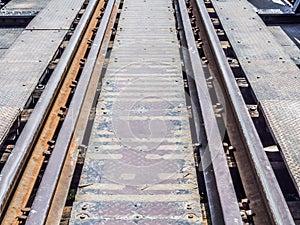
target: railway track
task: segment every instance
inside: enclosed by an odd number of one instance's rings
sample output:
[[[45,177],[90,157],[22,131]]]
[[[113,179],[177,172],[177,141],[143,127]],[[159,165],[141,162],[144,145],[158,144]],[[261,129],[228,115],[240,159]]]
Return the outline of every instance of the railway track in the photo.
[[[211,151],[212,168],[206,166],[203,161],[204,174],[213,172],[213,178],[205,178],[210,208],[213,213],[211,221],[215,224],[230,224],[241,214],[244,222],[258,224],[292,224],[293,220],[279,186],[272,170],[260,139],[255,128],[234,76],[217,35],[221,31],[214,28],[206,6],[211,2],[195,1],[186,1],[187,9],[185,7],[185,2],[179,0],[178,3],[181,14],[183,34],[186,38],[186,47],[191,57],[190,65],[194,75],[191,80],[195,91],[198,95],[206,139],[199,134],[198,140],[208,140],[200,149],[200,154],[205,154],[205,151]],[[231,168],[236,166],[241,177],[242,187],[238,187],[239,178],[231,176],[227,168],[226,161]],[[229,196],[228,192],[235,192],[239,199],[239,207],[228,206],[228,202],[234,201],[235,196]],[[222,115],[223,119],[213,122],[216,113]],[[210,191],[219,193],[218,197],[210,196]],[[224,187],[224,183],[230,184],[234,183],[235,187],[231,186]],[[210,179],[214,180],[215,184],[211,186]],[[205,102],[207,95],[212,97]],[[188,14],[193,25],[189,23]],[[208,11],[213,12],[211,5]],[[236,217],[231,217],[227,215],[236,215]],[[223,151],[223,146],[226,153],[226,157]],[[206,109],[210,104],[210,110]],[[223,136],[218,137],[218,133]],[[223,154],[223,158],[218,156]]]
[[[59,161],[63,162],[67,154],[72,157],[75,153],[79,144],[80,134],[70,142],[82,104],[75,105],[70,102],[82,102],[86,94],[91,78],[91,71],[95,66],[95,62],[90,63],[97,58],[101,47],[108,40],[104,40],[106,30],[109,23],[110,15],[114,7],[114,3],[103,1],[90,1],[71,38],[66,49],[61,57],[59,62],[55,69],[31,115],[31,116],[18,140],[1,173],[2,178],[1,187],[1,215],[3,224],[17,224],[27,219],[28,209],[33,202],[33,197],[39,194],[36,189],[42,181],[41,176],[48,173],[47,166],[54,162],[55,167]],[[59,132],[64,132],[63,142],[66,145],[64,155],[62,152],[62,145],[58,145],[59,149],[55,148]],[[56,187],[57,179],[53,185],[54,190],[50,193],[49,201],[51,201]],[[39,221],[34,218],[27,221],[29,223],[39,224]],[[50,208],[45,209],[44,220]],[[57,172],[59,175],[62,168],[62,164]],[[55,154],[58,154],[58,158],[54,160]],[[43,190],[40,194],[44,195]],[[5,209],[10,209],[8,210],[4,213]],[[52,157],[49,161],[50,154]],[[47,190],[51,187],[47,186]]]
[[[224,51],[230,47],[230,43],[219,40],[225,35],[210,2],[197,0],[174,0],[173,4],[183,65],[183,78],[188,86],[185,90],[189,93],[187,104],[191,106],[192,119],[191,119],[194,149],[194,157],[197,170],[199,191],[203,193],[201,202],[207,207],[203,211],[209,213],[204,223],[221,224],[294,224],[295,222],[267,156],[261,139],[251,118],[257,111],[255,107],[247,108],[243,94],[238,85],[235,67],[238,63],[229,63]],[[95,93],[101,89],[101,75],[109,48],[113,47],[112,35],[116,35],[114,26],[121,12],[123,1],[107,0],[91,0],[79,21],[70,40],[31,115],[1,172],[0,195],[0,211],[2,224],[56,224],[60,221],[69,192],[72,176],[78,176],[79,171],[75,170],[77,159],[83,160],[86,147],[82,144],[86,131],[90,109],[94,106]]]

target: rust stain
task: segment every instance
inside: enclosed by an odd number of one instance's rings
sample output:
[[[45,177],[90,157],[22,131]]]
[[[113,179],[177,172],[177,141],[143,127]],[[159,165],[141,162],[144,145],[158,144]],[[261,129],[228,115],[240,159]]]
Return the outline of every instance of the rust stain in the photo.
[[[57,115],[62,112],[60,108],[66,105],[69,97],[72,91],[70,87],[72,83],[76,78],[80,67],[80,63],[84,56],[89,46],[89,41],[93,34],[92,30],[96,27],[100,10],[104,5],[104,0],[100,1],[96,9],[85,34],[83,38],[75,56],[68,72],[63,83],[60,91],[57,97],[49,115],[46,121],[42,131],[34,148],[32,155],[29,160],[26,168],[21,179],[8,208],[10,209],[5,216],[3,220],[2,224],[20,224],[16,217],[22,215],[21,209],[25,208],[32,192],[35,183],[38,176],[44,160],[43,152],[49,147],[47,142],[53,138],[56,129],[61,119],[62,118]],[[73,141],[72,147],[76,149],[76,146]]]

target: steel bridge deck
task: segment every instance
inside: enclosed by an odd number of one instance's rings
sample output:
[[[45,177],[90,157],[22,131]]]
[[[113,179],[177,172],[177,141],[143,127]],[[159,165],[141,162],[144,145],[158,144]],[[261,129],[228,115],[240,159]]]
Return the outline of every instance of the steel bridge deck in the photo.
[[[212,0],[213,5],[219,17],[220,21],[244,71],[250,84],[271,128],[271,130],[287,164],[290,172],[299,190],[300,184],[300,156],[299,152],[300,144],[300,70],[285,52],[272,33],[256,13],[250,3],[245,0],[236,1],[232,0],[224,0],[220,1]]]
[[[13,0],[9,2],[1,9],[0,13],[1,12],[6,11],[16,11],[20,10],[20,11],[24,10],[29,11],[37,11],[41,10],[46,7],[46,5],[50,2],[47,0]]]
[[[189,118],[186,106],[178,42],[175,30],[175,20],[173,14],[171,1],[155,0],[125,0],[109,64],[103,80],[103,84],[96,111],[96,115],[81,177],[79,187],[73,207],[71,224],[198,224],[202,223],[200,204],[190,133]]]
[[[7,51],[17,38],[22,32],[25,29],[21,28],[0,28],[0,58]]]
[[[84,0],[76,0],[69,1],[52,0],[48,4],[29,24],[22,33],[17,33],[18,36],[10,46],[4,46],[9,48],[4,51],[0,61],[1,74],[0,75],[0,86],[6,88],[1,88],[0,93],[0,144],[2,144],[5,136],[20,113],[37,85],[40,78],[51,61],[57,49],[58,49],[75,17],[83,4]],[[15,32],[12,28],[11,33],[20,32],[17,28]],[[59,6],[59,10],[56,8]]]

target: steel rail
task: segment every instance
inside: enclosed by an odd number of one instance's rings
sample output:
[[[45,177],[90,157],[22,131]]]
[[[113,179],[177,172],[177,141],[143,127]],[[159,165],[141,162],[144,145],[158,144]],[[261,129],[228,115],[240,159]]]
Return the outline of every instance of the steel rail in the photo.
[[[201,110],[202,118],[204,125],[207,143],[201,143],[202,152],[206,152],[203,154],[208,154],[210,155],[201,161],[204,173],[214,177],[214,181],[210,178],[209,182],[213,181],[216,189],[216,193],[208,192],[209,205],[212,215],[211,219],[214,224],[226,224],[230,225],[235,224],[243,224],[233,183],[227,163],[219,130],[212,104],[203,69],[201,63],[201,61],[195,41],[194,36],[185,2],[184,0],[178,0],[188,50],[190,57],[191,67],[192,69]],[[210,186],[207,179],[205,179],[206,184]],[[222,210],[222,212],[217,212],[216,208]]]
[[[221,72],[223,81],[237,121],[240,127],[241,132],[243,135],[244,142],[248,150],[249,158],[251,159],[251,163],[256,174],[264,199],[269,210],[269,214],[272,219],[274,224],[295,224],[288,207],[275,176],[269,161],[264,151],[263,146],[258,135],[255,127],[249,114],[233,74],[221,45],[203,1],[201,0],[195,0],[197,4],[200,16],[204,25],[209,41],[210,46],[218,64],[219,71]]]
[[[68,100],[74,91],[73,87],[73,82],[77,77],[82,67],[81,63],[90,47],[90,41],[94,34],[93,31],[99,22],[99,15],[105,3],[103,0],[100,0],[94,11],[93,15],[89,21],[89,24],[84,35],[80,41],[81,42],[74,56],[62,83],[55,99],[47,116],[42,129],[38,136],[27,162],[21,177],[17,185],[7,206],[9,210],[6,210],[2,223],[7,224],[19,224],[18,219],[24,218],[22,211],[27,205],[41,169],[45,158],[43,152],[49,148],[48,141],[52,139],[59,128],[59,125],[61,120],[62,106],[68,107]]]
[[[81,108],[90,80],[97,58],[109,21],[113,8],[115,4],[115,0],[109,0],[108,2],[94,41],[93,45],[91,48],[90,53],[87,59],[80,78],[69,108],[69,112],[66,117],[60,131],[54,148],[50,158],[48,164],[34,200],[26,222],[27,225],[44,224],[47,218],[47,215],[51,205],[51,203],[66,156],[73,134],[76,123],[80,113]]]
[[[0,215],[2,216],[3,212],[15,186],[18,182],[18,178],[23,170],[37,136],[45,120],[45,115],[47,115],[49,111],[61,84],[74,55],[79,45],[80,40],[84,34],[88,23],[99,0],[91,0],[77,26],[70,40],[49,80],[30,117],[18,139],[15,146],[6,163],[0,175]]]

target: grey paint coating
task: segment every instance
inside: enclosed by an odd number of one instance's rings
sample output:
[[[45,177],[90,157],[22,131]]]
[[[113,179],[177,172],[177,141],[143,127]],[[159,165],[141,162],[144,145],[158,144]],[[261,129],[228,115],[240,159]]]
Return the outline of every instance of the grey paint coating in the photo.
[[[0,76],[0,83],[1,87],[5,87],[0,90],[0,107],[3,111],[6,107],[14,108],[14,110],[10,110],[6,113],[0,115],[0,143],[1,145],[7,133],[18,115],[22,110],[42,75],[62,41],[67,31],[78,12],[80,7],[83,3],[83,0],[67,1],[63,1],[51,0],[46,8],[41,11],[36,18],[33,19],[30,24],[40,24],[36,28],[33,26],[25,28],[21,33],[19,29],[12,29],[5,34],[0,40],[3,40],[2,47],[10,47],[4,51],[1,51],[0,64],[1,71]],[[54,11],[58,19],[55,20],[48,14]],[[5,41],[11,37],[10,32],[13,36],[9,43]],[[57,11],[57,6],[61,6],[60,10]],[[63,15],[64,19],[59,21]],[[47,23],[52,25],[47,27]]]
[[[1,10],[2,11],[6,11],[6,10],[10,11],[23,10],[36,10],[38,11],[44,8],[49,2],[48,0],[12,0],[6,4]]]
[[[51,0],[43,10],[39,12],[39,14],[35,16],[33,20],[30,22],[26,28],[27,30],[36,29],[49,29],[47,30],[56,29],[61,29],[68,30],[75,17],[82,6],[84,0],[75,0],[71,1],[71,0],[66,1],[56,0]]]
[[[94,122],[79,187],[73,207],[70,224],[202,224],[202,219],[198,189],[194,164],[188,114],[186,109],[178,42],[175,30],[175,20],[173,15],[171,2],[160,0],[153,0],[149,1],[139,0],[135,1],[125,0],[115,41],[99,98]]]
[[[60,43],[66,33],[65,31],[59,31],[44,30],[40,31],[23,31],[11,47],[6,51],[0,59],[0,66],[1,70],[0,77],[0,83],[1,87],[0,94],[0,109],[9,107],[13,107],[18,111],[22,111],[31,94],[34,90],[41,76],[47,67]],[[11,111],[0,115],[0,144],[2,142],[15,119],[17,115],[15,111]]]

